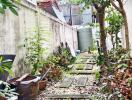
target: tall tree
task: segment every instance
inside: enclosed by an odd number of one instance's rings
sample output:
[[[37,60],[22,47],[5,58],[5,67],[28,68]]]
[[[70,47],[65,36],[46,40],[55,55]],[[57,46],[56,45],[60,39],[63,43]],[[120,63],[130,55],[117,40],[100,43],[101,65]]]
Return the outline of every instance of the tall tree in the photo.
[[[118,48],[119,46],[120,44],[121,46],[121,42],[119,37],[118,34],[120,31],[122,27],[123,23],[123,18],[121,14],[119,13],[121,12],[119,12],[112,6],[108,8],[106,12],[107,13],[106,16],[105,20],[107,24],[106,31],[107,29],[107,33],[111,36],[112,46],[113,44],[113,50]]]
[[[105,22],[105,12],[106,8],[110,6],[110,0],[81,0],[79,1],[85,5],[85,7],[89,7],[89,5],[95,6],[93,7],[96,9],[98,17],[99,24],[100,30],[100,44],[101,48],[104,58],[105,62],[104,63],[107,67],[109,64],[107,51],[106,40]]]
[[[124,24],[125,30],[125,35],[126,45],[126,49],[129,50],[130,49],[129,38],[129,33],[128,24],[127,17],[124,7],[124,3],[123,5],[124,1],[125,0],[110,0],[111,4],[115,7],[115,9],[121,13],[123,17]]]

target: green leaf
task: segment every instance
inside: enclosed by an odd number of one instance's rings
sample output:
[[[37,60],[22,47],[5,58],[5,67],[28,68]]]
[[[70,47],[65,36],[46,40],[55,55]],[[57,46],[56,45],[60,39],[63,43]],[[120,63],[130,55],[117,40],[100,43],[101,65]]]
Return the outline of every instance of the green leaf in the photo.
[[[2,67],[0,65],[0,73],[3,73],[4,72]]]
[[[13,72],[8,68],[6,67],[3,69],[9,73],[9,75],[13,76],[14,75]]]
[[[5,94],[1,92],[0,91],[0,96],[5,97]]]
[[[11,7],[8,8],[14,13],[14,14],[18,16],[18,13],[15,8]]]
[[[120,69],[128,67],[127,64],[126,64],[122,63],[124,64],[120,64],[116,67]]]
[[[5,13],[4,9],[0,7],[0,13],[3,14]]]
[[[129,86],[132,86],[132,78],[130,78],[132,77],[128,78],[128,82]]]

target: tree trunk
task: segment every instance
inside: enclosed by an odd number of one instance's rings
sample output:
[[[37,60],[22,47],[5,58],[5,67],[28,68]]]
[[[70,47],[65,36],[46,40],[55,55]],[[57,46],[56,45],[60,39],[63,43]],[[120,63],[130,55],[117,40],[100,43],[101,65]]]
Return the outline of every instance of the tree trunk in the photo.
[[[115,0],[118,2],[119,6],[119,7],[115,4],[113,0],[110,0],[111,4],[115,7],[115,9],[121,13],[123,17],[124,21],[125,33],[126,47],[127,51],[128,50],[130,49],[129,38],[129,32],[127,18],[126,13],[123,5],[123,1],[121,0]]]
[[[99,24],[100,30],[100,43],[101,49],[104,55],[104,58],[105,62],[104,62],[107,67],[109,65],[108,58],[107,49],[106,42],[106,38],[105,27],[104,23],[105,13],[105,9],[101,9],[99,10],[98,11]]]
[[[126,13],[123,5],[123,1],[119,0],[118,1],[119,5],[121,9],[121,13],[123,17],[124,21],[125,33],[126,45],[126,49],[129,50],[130,49],[129,44],[129,34],[128,25]]]
[[[129,50],[130,49],[129,45],[130,47],[129,40],[129,32],[127,19],[126,13],[123,8],[122,14],[124,21],[125,33],[126,46],[126,49]]]
[[[117,34],[116,32],[115,37],[116,48],[118,48],[118,32]]]
[[[114,50],[115,48],[114,37],[114,36],[111,35],[111,40],[113,48]]]

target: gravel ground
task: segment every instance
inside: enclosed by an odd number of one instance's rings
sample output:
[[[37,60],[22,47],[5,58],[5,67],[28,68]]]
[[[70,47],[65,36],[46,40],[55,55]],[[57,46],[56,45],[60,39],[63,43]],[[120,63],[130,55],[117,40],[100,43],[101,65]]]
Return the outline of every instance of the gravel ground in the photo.
[[[37,98],[37,100],[48,100],[50,99],[46,99],[44,98],[48,95],[69,95],[67,94],[72,95],[82,95],[80,94],[87,95],[91,95],[89,96],[93,99],[86,99],[89,100],[107,100],[105,99],[100,98],[103,97],[103,94],[98,93],[99,89],[99,87],[98,87],[94,84],[95,82],[95,76],[94,74],[86,75],[76,75],[78,74],[71,76],[69,77],[74,77],[74,81],[73,82],[69,88],[61,88],[59,87],[62,82],[63,81],[57,82],[49,82],[47,85],[46,89],[39,94]],[[81,76],[85,77],[89,78],[88,79],[86,84],[85,87],[77,87],[76,84],[77,82],[75,81],[79,78],[77,77],[83,77]],[[80,55],[88,57],[85,55],[91,56],[86,53],[84,53]],[[51,99],[54,100],[71,100],[69,99]],[[76,100],[81,100],[81,99],[73,99]],[[85,100],[83,98],[82,100]]]
[[[46,89],[47,90],[42,91],[38,97],[37,96],[37,100],[46,100],[44,99],[45,97],[46,96],[52,94],[59,95],[63,94],[61,95],[67,94],[65,95],[70,94],[71,96],[71,94],[75,95],[73,94],[77,95],[82,94],[94,94],[98,91],[98,87],[93,85],[93,84],[95,80],[94,81],[94,76],[90,75],[84,75],[89,78],[88,79],[88,80],[85,87],[76,87],[75,84],[76,86],[76,81],[75,81],[77,77],[80,77],[80,75],[77,75],[72,77],[75,77],[75,79],[72,85],[68,88],[59,88],[59,87],[61,83],[62,82],[59,82],[55,83],[57,82],[48,83]]]

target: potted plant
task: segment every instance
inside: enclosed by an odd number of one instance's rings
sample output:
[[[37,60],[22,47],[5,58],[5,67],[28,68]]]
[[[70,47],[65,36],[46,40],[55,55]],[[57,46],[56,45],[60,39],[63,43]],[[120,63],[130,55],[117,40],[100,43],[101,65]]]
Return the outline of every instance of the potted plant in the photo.
[[[57,80],[60,79],[62,74],[61,71],[60,67],[55,65],[54,67],[53,65],[50,75],[51,73],[51,77],[53,80]]]
[[[0,80],[6,81],[7,80],[8,74],[13,75],[12,71],[11,70],[12,64],[15,58],[15,55],[0,55]]]
[[[19,94],[18,97],[19,100],[35,100],[35,99],[38,94],[39,90],[39,86],[38,82],[40,78],[38,76],[28,75],[30,74],[26,74],[20,77],[15,78],[8,81],[10,82],[7,82],[15,86],[16,86],[16,90]]]
[[[43,47],[44,40],[45,40],[40,32],[35,33],[37,34],[32,35],[32,37],[28,38],[25,39],[25,45],[23,46],[25,46],[27,51],[26,54],[25,60],[26,64],[31,65],[33,66],[32,71],[33,76],[37,71],[39,68],[43,66],[43,56],[44,52],[48,49],[44,48]]]
[[[47,71],[50,67],[52,69],[48,72],[47,76],[48,80],[56,80],[60,78],[61,76],[61,70],[59,66],[54,64],[54,63],[48,60],[49,61],[45,61],[44,67],[40,68],[39,72],[42,74],[40,75],[42,75],[47,72]]]
[[[15,88],[11,88],[11,85],[6,82],[2,81],[0,81],[0,100],[5,100],[9,99],[14,100],[18,100],[18,93],[16,93],[16,89]]]
[[[44,79],[39,81],[38,83],[39,85],[39,89],[40,91],[45,90],[45,89],[47,85],[48,79],[45,77]]]
[[[43,54],[46,52],[47,48],[43,45],[47,39],[43,36],[45,33],[46,32],[41,32],[40,28],[38,25],[36,32],[35,30],[35,34],[34,34],[30,37],[25,39],[25,45],[24,45],[27,51],[26,54],[25,61],[27,65],[31,65],[33,67],[32,70],[31,74],[34,75],[39,71],[37,70],[43,67],[44,59]],[[45,78],[42,80],[38,81],[39,90],[41,90],[45,89],[47,83],[47,79]]]

